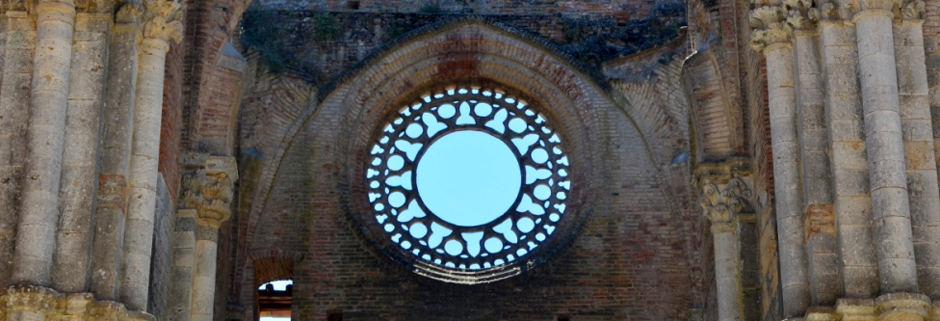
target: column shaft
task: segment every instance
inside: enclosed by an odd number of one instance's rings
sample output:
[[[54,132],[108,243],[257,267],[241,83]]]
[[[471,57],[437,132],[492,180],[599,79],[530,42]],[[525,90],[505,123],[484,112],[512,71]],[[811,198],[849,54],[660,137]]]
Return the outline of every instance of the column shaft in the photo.
[[[22,183],[24,161],[26,157],[26,125],[29,114],[29,87],[21,85],[30,83],[32,76],[33,54],[35,43],[35,30],[33,21],[25,11],[6,11],[3,18],[2,44],[3,67],[0,71],[0,289],[10,284],[13,270],[13,256],[18,214],[20,206],[19,194]]]
[[[193,290],[194,292],[193,282],[195,265],[196,231],[196,223],[195,218],[197,214],[195,209],[185,209],[178,211],[174,235],[175,240],[173,252],[173,261],[172,272],[173,278],[170,288],[169,309],[170,313],[168,319],[172,321],[189,321],[192,312]]]
[[[51,0],[39,1],[37,8],[37,38],[30,98],[31,106],[27,142],[28,151],[22,195],[22,204],[18,221],[12,282],[16,283],[42,285],[50,284],[56,225],[58,217],[58,196],[61,172],[64,135],[75,10],[74,3]]]
[[[218,222],[210,222],[206,225],[201,218],[197,227],[195,249],[195,272],[193,280],[193,286],[192,321],[212,321],[213,317],[215,298],[216,268],[217,258]]]
[[[784,315],[788,317],[802,315],[810,305],[811,298],[804,238],[802,207],[802,186],[798,156],[800,152],[796,121],[796,101],[794,85],[794,64],[792,48],[788,43],[774,43],[763,50],[767,64],[767,74],[774,173],[775,199],[782,290]]]
[[[796,30],[794,34],[794,51],[797,85],[797,114],[800,137],[803,190],[804,231],[806,231],[807,253],[813,303],[817,305],[831,305],[840,297],[842,293],[832,209],[832,186],[829,182],[830,178],[828,132],[824,104],[824,91],[818,57],[816,30]]]
[[[918,286],[920,291],[932,298],[940,298],[940,191],[938,187],[936,161],[934,159],[933,131],[929,103],[922,20],[905,20],[894,25],[896,63],[898,75],[899,101],[903,134],[911,214],[912,234],[918,277]]]
[[[861,92],[870,178],[875,245],[878,260],[880,285],[882,293],[907,292],[917,292],[917,279],[912,240],[909,202],[907,192],[907,180],[898,97],[897,75],[891,17],[891,13],[885,10],[869,9],[855,15],[859,60]]]
[[[834,203],[833,211],[835,216],[845,295],[850,297],[871,298],[880,293],[877,278],[877,260],[870,231],[871,207],[868,184],[869,176],[862,122],[863,117],[858,87],[855,28],[840,21],[820,21],[820,39],[826,95],[826,109],[829,132]]]
[[[124,267],[122,271],[122,280],[121,299],[130,309],[145,310],[147,305],[154,221],[159,148],[165,62],[166,55],[169,45],[167,41],[159,38],[144,38],[140,45],[139,67],[135,108],[129,186],[130,191],[124,241]]]
[[[719,321],[742,321],[743,317],[741,297],[739,254],[740,250],[738,240],[736,223],[733,219],[731,222],[713,222],[711,229],[714,241],[715,257],[715,275],[717,286]]]
[[[68,292],[84,292],[87,288],[92,222],[97,186],[97,161],[99,121],[104,91],[108,36],[111,23],[111,14],[101,14],[79,13],[76,18],[76,31],[74,36],[68,108],[65,132],[65,143],[63,158],[69,160],[63,167],[60,191],[60,205],[62,216],[59,220],[52,275],[53,287],[59,291]]]
[[[120,267],[122,263],[126,200],[126,179],[129,169],[130,153],[138,62],[138,39],[140,24],[136,15],[141,9],[126,3],[117,14],[118,19],[109,37],[108,73],[106,83],[104,105],[102,112],[98,186],[91,265],[90,290],[99,299],[118,300]]]

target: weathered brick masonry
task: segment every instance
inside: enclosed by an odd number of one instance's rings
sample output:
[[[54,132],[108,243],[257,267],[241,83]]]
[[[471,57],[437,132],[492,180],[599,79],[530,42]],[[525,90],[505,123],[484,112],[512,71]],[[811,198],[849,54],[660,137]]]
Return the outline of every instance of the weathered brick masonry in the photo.
[[[291,317],[301,320],[939,320],[940,191],[936,180],[940,137],[940,0],[853,1],[459,0],[0,0],[0,279],[0,320],[256,320],[260,313],[258,285],[292,278]],[[370,206],[365,171],[377,133],[404,105],[454,86],[492,88],[520,98],[545,116],[564,143],[571,168],[567,212],[550,239],[532,251],[510,278],[474,285],[448,283],[390,239]]]

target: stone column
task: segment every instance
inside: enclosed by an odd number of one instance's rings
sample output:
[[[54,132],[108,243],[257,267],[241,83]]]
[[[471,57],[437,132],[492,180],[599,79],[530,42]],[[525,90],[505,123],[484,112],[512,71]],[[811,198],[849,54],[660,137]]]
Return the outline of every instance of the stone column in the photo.
[[[820,43],[826,95],[825,105],[829,130],[834,207],[842,267],[844,296],[860,298],[870,298],[876,296],[880,290],[877,280],[877,261],[870,231],[871,211],[871,202],[868,185],[868,166],[866,160],[866,147],[863,134],[862,111],[858,85],[857,43],[855,37],[855,28],[843,19],[851,15],[848,8],[840,7],[838,2],[826,2],[821,4]]]
[[[804,238],[802,187],[798,157],[800,149],[797,127],[793,50],[791,42],[789,26],[783,22],[788,13],[777,3],[752,9],[749,21],[753,29],[751,45],[756,50],[763,53],[766,58],[768,92],[775,187],[774,197],[778,236],[780,267],[784,317],[802,316],[810,305],[811,298]]]
[[[929,103],[922,16],[924,11],[924,1],[910,0],[902,3],[900,14],[894,24],[894,48],[895,52],[899,94],[899,106],[904,144],[908,193],[910,202],[913,245],[917,265],[918,287],[921,292],[935,299],[940,299],[940,191],[937,179],[937,165],[935,160],[932,122]]]
[[[111,13],[79,13],[76,18],[70,80],[63,158],[67,160],[63,166],[60,188],[60,203],[61,217],[58,223],[52,278],[53,287],[59,291],[68,292],[83,292],[87,290],[92,222],[95,195],[97,190],[97,161],[99,121],[103,99],[107,59],[108,35],[112,22]]]
[[[91,263],[90,290],[97,298],[117,301],[119,288],[118,283],[123,254],[122,248],[123,244],[127,194],[126,179],[129,169],[131,135],[138,62],[138,39],[140,35],[140,23],[142,8],[135,3],[124,3],[115,16],[115,24],[110,35],[109,53],[107,66],[109,70],[106,82],[100,141],[98,186]]]
[[[50,285],[53,254],[58,213],[58,197],[61,174],[65,121],[67,104],[75,11],[75,7],[71,0],[41,0],[37,6],[37,36],[30,96],[31,107],[27,135],[27,157],[22,195],[22,204],[18,221],[12,281],[17,284]]]
[[[195,255],[195,267],[192,286],[191,321],[212,321],[215,295],[216,269],[219,226],[230,218],[234,184],[237,179],[237,169],[234,157],[210,156],[204,154],[186,153],[181,158],[181,164],[188,173],[184,177],[183,194],[180,203],[180,208],[191,208],[196,210]]]
[[[144,16],[143,37],[139,49],[139,64],[134,115],[134,123],[130,169],[128,210],[125,228],[121,299],[130,309],[143,311],[147,308],[156,195],[156,187],[158,171],[158,161],[164,77],[166,56],[171,40],[179,41],[182,35],[182,23],[177,21],[180,5],[178,1],[160,0],[145,0],[144,4],[146,8]]]
[[[747,199],[750,195],[750,190],[745,182],[739,178],[729,179],[725,177],[725,182],[708,182],[703,187],[701,205],[704,213],[711,223],[711,230],[714,242],[715,258],[715,277],[717,285],[718,313],[720,321],[740,321],[744,320],[743,306],[741,300],[742,296],[740,254],[740,241],[738,233],[736,214],[744,212],[754,212]]]
[[[874,237],[879,270],[881,293],[908,292],[918,292],[917,278],[912,239],[909,202],[907,192],[907,180],[899,105],[897,74],[892,26],[892,0],[864,0],[859,2],[860,10],[853,17],[857,35],[861,91],[867,152],[870,176]]]
[[[0,290],[10,284],[13,270],[13,256],[18,213],[20,206],[20,189],[22,185],[23,169],[26,152],[26,125],[29,114],[29,87],[22,85],[31,83],[32,73],[32,60],[35,42],[35,28],[33,19],[28,15],[24,8],[3,12],[3,49],[0,53],[5,63],[0,71],[0,134],[0,144],[5,152],[0,153]]]
[[[817,23],[818,19],[818,11],[813,0],[786,0],[785,4],[790,14],[786,23],[793,28],[793,54],[795,62],[797,121],[800,140],[803,193],[804,228],[812,299],[813,305],[832,305],[842,294],[842,288],[834,217],[832,201],[832,186],[830,182],[828,131],[824,103],[824,88],[819,60]]]

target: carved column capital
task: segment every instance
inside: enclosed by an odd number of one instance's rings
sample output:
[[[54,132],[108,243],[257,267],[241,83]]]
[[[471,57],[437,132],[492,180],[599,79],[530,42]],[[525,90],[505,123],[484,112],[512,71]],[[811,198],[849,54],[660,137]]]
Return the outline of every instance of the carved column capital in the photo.
[[[713,224],[726,223],[730,223],[736,213],[753,213],[753,209],[748,199],[751,195],[751,190],[743,180],[739,178],[732,178],[726,184],[714,183],[708,183],[703,186],[703,190],[700,201],[700,204],[705,214]]]
[[[129,2],[124,2],[120,7],[115,15],[114,19],[116,23],[131,24],[139,24],[141,19],[144,12],[144,8],[140,4]]]
[[[704,214],[712,222],[713,226],[731,223],[735,215],[741,213],[754,213],[753,208],[748,200],[751,195],[751,189],[742,177],[749,176],[751,169],[750,161],[745,158],[732,158],[724,162],[716,163],[699,163],[695,171],[696,180],[701,189],[700,202]]]
[[[53,311],[57,306],[59,293],[49,288],[38,286],[27,285],[23,286],[14,285],[8,288],[0,296],[0,303],[7,311]]]
[[[234,184],[238,177],[236,162],[234,157],[216,156],[189,152],[182,155],[180,161],[184,171],[182,183],[183,191],[179,204],[179,209],[195,209],[197,213],[197,221],[199,225],[217,227],[230,218]]]
[[[785,0],[784,5],[788,12],[788,16],[786,22],[794,31],[803,30],[815,30],[815,29],[820,17],[820,13],[814,0]]]
[[[788,14],[787,10],[781,5],[770,5],[758,6],[751,10],[749,17],[749,24],[752,30],[750,46],[755,50],[761,52],[766,48],[778,43],[791,43],[791,38],[790,36],[792,28],[786,21]]]
[[[181,42],[183,30],[183,26],[180,20],[182,3],[177,0],[144,0],[145,11],[143,17],[143,35],[144,39],[149,39],[162,41],[168,46],[170,41]]]
[[[924,16],[925,8],[925,2],[922,0],[902,0],[899,5],[898,10],[895,14],[895,18],[904,21],[922,21]]]
[[[895,8],[900,6],[900,0],[855,0],[855,6],[857,9],[857,13],[870,10],[879,10],[893,12]]]

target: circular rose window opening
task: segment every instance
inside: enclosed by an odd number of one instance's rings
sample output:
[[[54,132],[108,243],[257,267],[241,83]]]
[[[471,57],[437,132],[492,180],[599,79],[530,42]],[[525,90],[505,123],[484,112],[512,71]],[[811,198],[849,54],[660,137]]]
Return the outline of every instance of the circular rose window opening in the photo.
[[[569,166],[559,135],[552,130],[545,118],[523,101],[499,91],[459,87],[423,97],[417,102],[401,109],[391,122],[385,126],[371,150],[371,160],[365,174],[368,186],[368,198],[376,220],[399,252],[414,261],[419,274],[457,283],[476,283],[493,281],[518,274],[520,264],[531,260],[530,255],[549,240],[566,211],[565,202],[570,191]]]

